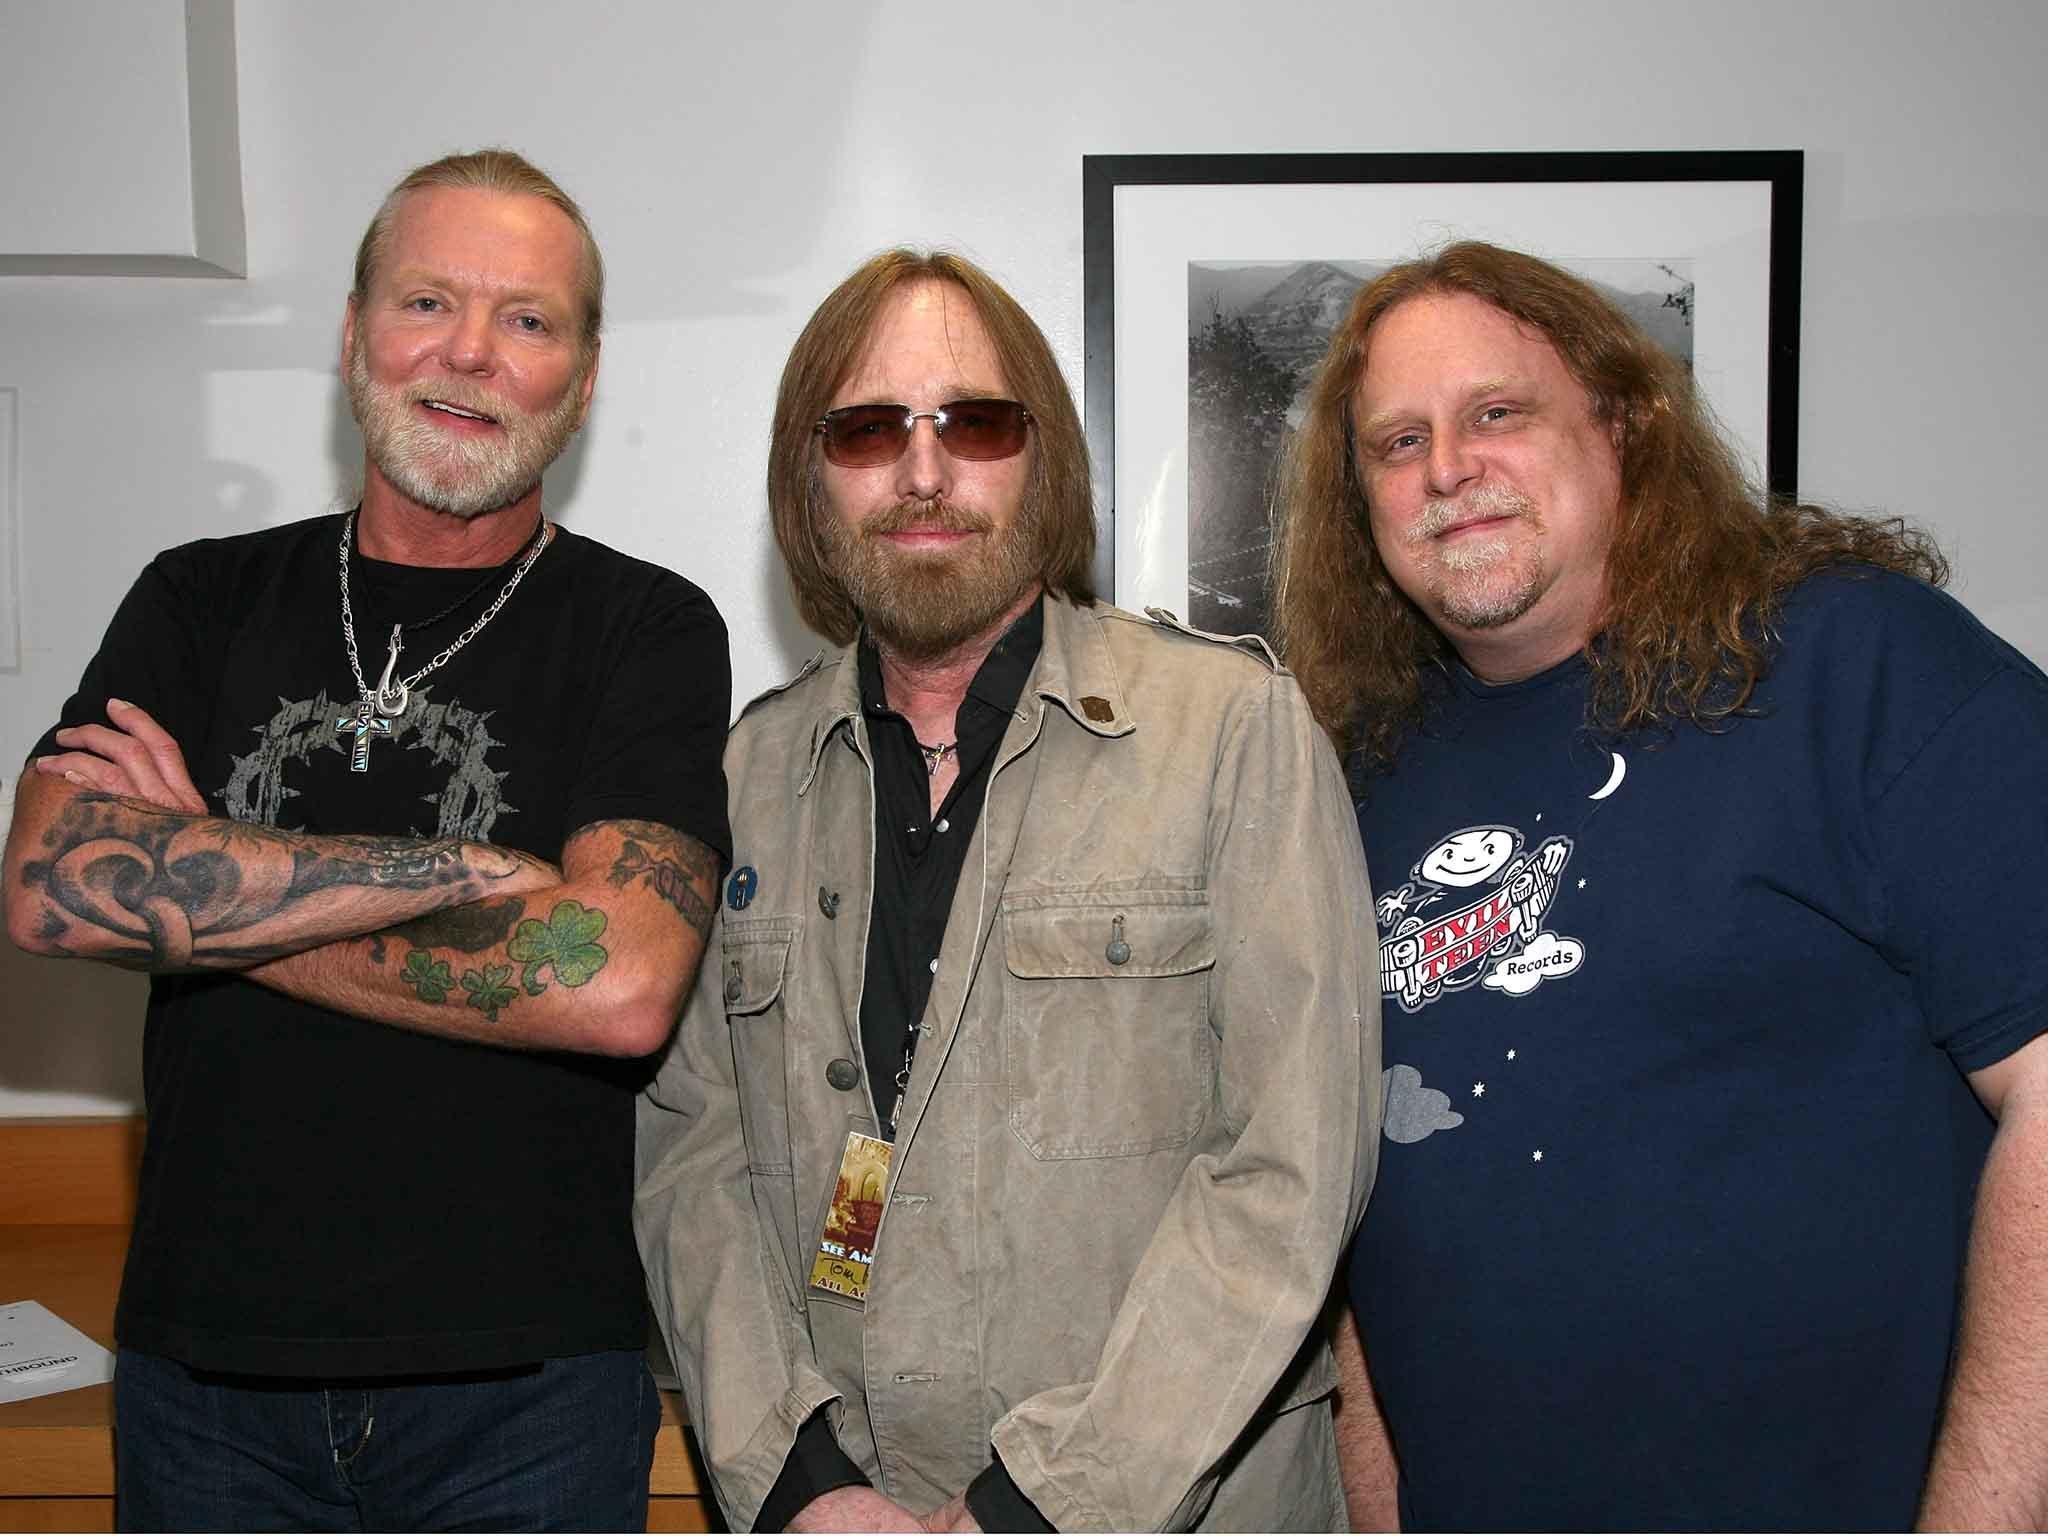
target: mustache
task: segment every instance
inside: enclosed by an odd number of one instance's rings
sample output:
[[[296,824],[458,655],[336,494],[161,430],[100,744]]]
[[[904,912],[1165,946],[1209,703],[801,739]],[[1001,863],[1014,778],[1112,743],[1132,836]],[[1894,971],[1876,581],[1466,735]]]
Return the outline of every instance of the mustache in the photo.
[[[1486,481],[1456,499],[1434,499],[1426,502],[1408,535],[1413,542],[1425,542],[1460,524],[1487,519],[1529,517],[1537,510],[1532,500],[1510,486]]]
[[[871,515],[862,522],[863,536],[878,536],[902,533],[990,533],[994,524],[985,515],[960,506],[943,498],[928,500],[904,500]]]
[[[508,424],[524,419],[525,414],[517,407],[478,387],[453,379],[438,382],[421,381],[402,386],[401,393],[404,403],[409,404],[431,401],[488,417],[501,424]]]

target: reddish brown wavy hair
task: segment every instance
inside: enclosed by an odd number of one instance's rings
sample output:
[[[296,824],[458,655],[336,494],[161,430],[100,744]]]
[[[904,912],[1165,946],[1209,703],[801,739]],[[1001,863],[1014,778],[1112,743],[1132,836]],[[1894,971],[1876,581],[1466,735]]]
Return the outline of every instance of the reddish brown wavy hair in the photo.
[[[1466,241],[1388,271],[1359,292],[1319,367],[1283,470],[1274,605],[1277,637],[1319,720],[1339,746],[1383,767],[1421,716],[1426,668],[1448,665],[1451,647],[1391,579],[1371,543],[1366,504],[1351,451],[1350,404],[1365,370],[1374,324],[1405,300],[1435,292],[1472,294],[1546,336],[1590,397],[1598,419],[1621,426],[1621,503],[1608,560],[1608,602],[1584,651],[1593,672],[1588,724],[1609,733],[1684,721],[1710,728],[1742,713],[1769,664],[1774,624],[1785,593],[1818,568],[1860,561],[1942,585],[1949,567],[1929,537],[1896,519],[1871,519],[1765,497],[1750,484],[1683,367],[1589,285],[1538,258]]]
[[[817,423],[859,359],[884,304],[904,285],[935,281],[955,285],[966,293],[986,330],[1010,390],[1033,416],[1032,467],[1025,495],[1036,500],[1043,537],[1040,575],[1048,590],[1083,605],[1094,601],[1091,572],[1095,537],[1086,440],[1067,385],[1045,336],[1017,302],[979,267],[955,253],[898,248],[872,257],[829,294],[804,328],[787,360],[778,391],[767,474],[767,493],[772,524],[800,614],[811,629],[838,644],[850,643],[859,632],[860,615],[833,570],[818,525],[822,515]]]

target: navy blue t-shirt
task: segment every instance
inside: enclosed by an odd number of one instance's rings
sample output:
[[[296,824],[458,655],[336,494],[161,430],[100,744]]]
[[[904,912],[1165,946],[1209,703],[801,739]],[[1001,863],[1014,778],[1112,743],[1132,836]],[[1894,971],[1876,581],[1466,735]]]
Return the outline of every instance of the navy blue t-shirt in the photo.
[[[1940,1411],[1973,1191],[1993,1126],[1963,1075],[2001,1060],[2048,1026],[2048,905],[2026,894],[2048,860],[2048,679],[1944,595],[1896,575],[1843,570],[1811,579],[1789,599],[1757,718],[1605,743],[1584,729],[1587,670],[1577,658],[1521,683],[1491,688],[1461,672],[1391,773],[1365,779],[1359,823],[1379,893],[1387,1143],[1350,1272],[1351,1292],[1401,1465],[1403,1528],[1904,1528],[1911,1525]]]

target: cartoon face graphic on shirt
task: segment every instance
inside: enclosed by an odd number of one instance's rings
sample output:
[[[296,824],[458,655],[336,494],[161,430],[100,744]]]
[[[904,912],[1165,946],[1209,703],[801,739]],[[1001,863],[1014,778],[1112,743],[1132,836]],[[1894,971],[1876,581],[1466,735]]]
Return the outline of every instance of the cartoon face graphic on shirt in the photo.
[[[1488,880],[1504,867],[1520,845],[1520,836],[1512,829],[1500,826],[1480,826],[1461,830],[1442,841],[1424,855],[1414,869],[1418,877],[1435,885],[1452,888],[1468,888]]]
[[[1521,998],[1546,981],[1577,971],[1585,953],[1578,940],[1548,931],[1544,921],[1561,887],[1561,875],[1574,850],[1571,837],[1551,837],[1526,852],[1523,833],[1507,825],[1481,824],[1458,829],[1430,847],[1411,868],[1411,882],[1380,893],[1376,905],[1381,934],[1380,963],[1383,995],[1413,1014],[1444,994],[1480,984],[1498,995]]]

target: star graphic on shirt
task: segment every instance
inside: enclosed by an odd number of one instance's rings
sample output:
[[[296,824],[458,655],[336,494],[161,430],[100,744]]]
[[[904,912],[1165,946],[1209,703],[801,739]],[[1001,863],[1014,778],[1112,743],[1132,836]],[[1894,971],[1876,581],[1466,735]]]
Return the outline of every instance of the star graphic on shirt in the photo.
[[[1582,877],[1578,879],[1576,888],[1583,890],[1586,886],[1587,882],[1585,878]]]
[[[1534,820],[1540,822],[1543,818],[1541,813],[1536,813]]]
[[[1514,1049],[1509,1049],[1506,1054],[1506,1059],[1511,1061],[1516,1059],[1518,1052]]]
[[[1540,1163],[1544,1159],[1544,1154],[1543,1150],[1539,1148],[1532,1151],[1532,1161]]]
[[[1484,1096],[1486,1089],[1486,1085],[1482,1082],[1476,1082],[1473,1086],[1471,1091],[1473,1097],[1480,1098]]]

